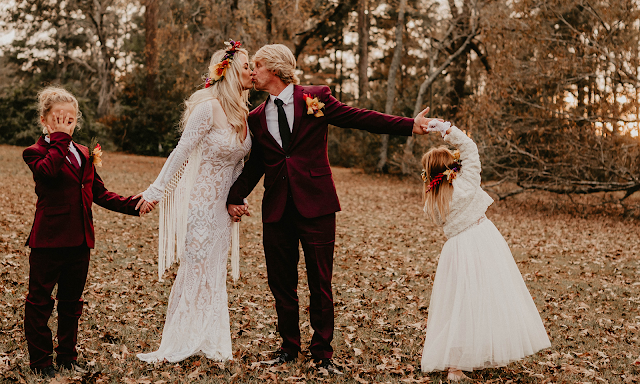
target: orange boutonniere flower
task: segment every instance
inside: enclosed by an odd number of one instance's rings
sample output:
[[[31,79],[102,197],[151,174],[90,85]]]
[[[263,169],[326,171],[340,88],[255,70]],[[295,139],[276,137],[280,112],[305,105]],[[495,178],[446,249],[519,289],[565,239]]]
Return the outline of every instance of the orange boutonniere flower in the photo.
[[[312,98],[311,95],[307,94],[303,94],[303,97],[306,103],[307,107],[307,114],[312,114],[316,117],[320,117],[325,115],[324,114],[321,110],[325,105],[325,104],[319,101],[317,97]]]
[[[100,144],[96,143],[95,142],[94,148],[91,153],[90,158],[90,162],[96,167],[101,167],[102,165],[102,159],[101,161],[102,152]]]

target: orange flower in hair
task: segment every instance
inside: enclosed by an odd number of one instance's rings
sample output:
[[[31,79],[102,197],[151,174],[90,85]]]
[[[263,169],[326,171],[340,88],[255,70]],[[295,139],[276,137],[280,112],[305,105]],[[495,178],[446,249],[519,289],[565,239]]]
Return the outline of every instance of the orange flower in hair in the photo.
[[[230,64],[230,59],[226,59],[221,62],[215,65],[212,72],[212,78],[213,82],[215,82],[221,79],[225,76],[227,68],[229,68]]]
[[[222,61],[209,68],[210,75],[213,77],[205,79],[205,89],[212,85],[216,82],[222,80],[226,74],[227,69],[228,69],[233,61],[233,57],[237,50],[241,45],[241,43],[231,40],[229,42],[225,42],[227,49],[224,56]]]

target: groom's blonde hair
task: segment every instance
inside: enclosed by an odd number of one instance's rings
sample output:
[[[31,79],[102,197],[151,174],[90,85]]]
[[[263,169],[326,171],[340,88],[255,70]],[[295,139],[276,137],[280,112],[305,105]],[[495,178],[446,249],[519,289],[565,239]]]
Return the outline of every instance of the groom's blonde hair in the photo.
[[[272,72],[286,84],[299,84],[300,82],[298,77],[295,73],[296,63],[295,57],[289,48],[282,44],[272,44],[270,45],[265,45],[256,52],[252,59],[253,61],[260,60],[268,70]]]

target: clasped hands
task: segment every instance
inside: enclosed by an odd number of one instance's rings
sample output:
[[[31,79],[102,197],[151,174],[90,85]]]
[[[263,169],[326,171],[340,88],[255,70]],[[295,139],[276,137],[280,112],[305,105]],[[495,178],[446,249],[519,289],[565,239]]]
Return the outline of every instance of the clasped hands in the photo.
[[[233,222],[237,222],[241,221],[241,217],[244,215],[251,216],[250,212],[249,211],[249,206],[247,201],[245,198],[244,202],[245,203],[241,205],[229,204],[227,206],[228,210],[228,214],[230,215]]]
[[[139,198],[141,198],[140,199],[136,205],[135,209],[140,211],[140,216],[142,216],[148,213],[154,209],[158,202],[159,201],[148,201],[146,200],[142,197],[143,193],[141,192],[133,197],[134,199]]]
[[[413,133],[421,135],[429,133],[434,131],[433,125],[438,122],[443,122],[443,119],[432,118],[428,118],[424,116],[429,112],[430,108],[428,107],[422,111],[414,118],[414,122]]]

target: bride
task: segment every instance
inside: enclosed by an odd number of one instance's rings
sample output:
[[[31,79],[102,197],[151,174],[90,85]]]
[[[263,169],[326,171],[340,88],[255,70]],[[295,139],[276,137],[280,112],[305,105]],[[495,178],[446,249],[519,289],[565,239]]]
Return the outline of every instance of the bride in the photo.
[[[179,256],[180,265],[169,299],[165,324],[159,349],[153,352],[137,354],[138,358],[147,362],[178,362],[200,352],[208,358],[222,361],[232,359],[232,353],[227,294],[226,290],[227,258],[231,236],[231,218],[227,212],[226,202],[229,189],[242,170],[244,158],[251,148],[251,138],[247,135],[248,91],[252,86],[248,52],[240,47],[240,42],[229,41],[226,49],[215,52],[212,56],[205,88],[197,91],[188,98],[180,124],[182,134],[177,146],[168,158],[155,182],[143,194],[140,202],[141,212],[148,212],[161,200],[159,260],[159,275]]]

